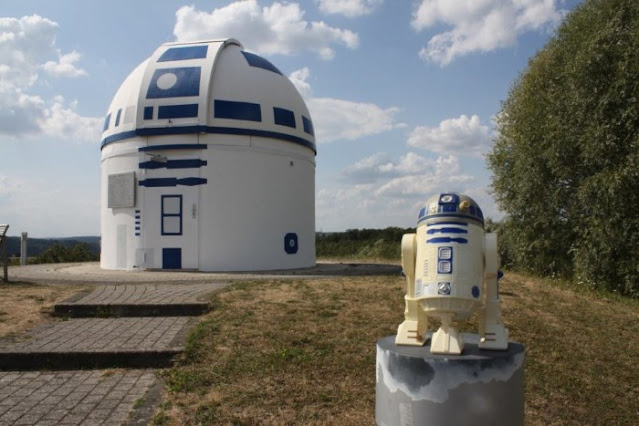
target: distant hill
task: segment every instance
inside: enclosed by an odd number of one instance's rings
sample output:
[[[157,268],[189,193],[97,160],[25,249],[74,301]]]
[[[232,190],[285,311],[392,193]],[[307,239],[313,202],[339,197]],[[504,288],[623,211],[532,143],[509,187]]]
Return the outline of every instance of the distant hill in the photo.
[[[28,238],[27,253],[27,257],[34,257],[39,255],[50,247],[56,244],[60,244],[68,248],[70,248],[80,243],[87,243],[89,246],[92,253],[99,254],[100,252],[100,237],[96,236],[80,236],[76,237],[54,238],[41,239],[39,238]],[[20,237],[8,237],[7,255],[11,257],[20,257]]]

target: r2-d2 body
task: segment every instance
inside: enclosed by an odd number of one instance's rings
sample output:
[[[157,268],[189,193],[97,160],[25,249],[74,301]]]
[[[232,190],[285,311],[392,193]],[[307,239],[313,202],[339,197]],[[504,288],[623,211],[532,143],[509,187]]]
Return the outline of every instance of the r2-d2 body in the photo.
[[[506,350],[508,346],[508,332],[502,323],[497,283],[498,263],[496,235],[485,233],[483,214],[476,202],[469,197],[458,193],[442,193],[429,199],[419,213],[417,234],[404,234],[402,241],[402,265],[407,281],[405,320],[399,327],[395,343],[402,345],[425,345],[429,317],[440,318],[441,327],[432,335],[431,352],[445,354],[461,354],[464,345],[462,336],[452,322],[467,319],[475,312],[479,312],[480,334],[480,349]]]

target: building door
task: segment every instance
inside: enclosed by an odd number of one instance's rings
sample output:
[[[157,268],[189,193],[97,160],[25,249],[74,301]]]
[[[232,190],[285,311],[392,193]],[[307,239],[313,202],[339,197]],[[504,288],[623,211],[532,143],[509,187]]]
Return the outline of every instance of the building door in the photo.
[[[197,270],[199,266],[199,210],[200,188],[207,183],[201,176],[201,169],[206,163],[202,158],[202,145],[197,145],[197,135],[177,135],[169,137],[154,137],[154,143],[140,149],[140,174],[138,178],[143,202],[142,215],[143,219],[144,239],[147,267],[152,268]]]

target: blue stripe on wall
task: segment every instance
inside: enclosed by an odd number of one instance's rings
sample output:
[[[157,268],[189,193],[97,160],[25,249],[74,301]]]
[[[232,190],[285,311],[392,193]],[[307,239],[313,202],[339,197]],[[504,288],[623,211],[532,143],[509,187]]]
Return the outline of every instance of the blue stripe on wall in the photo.
[[[273,64],[264,58],[254,54],[242,51],[243,56],[245,57],[247,61],[250,66],[255,67],[261,68],[275,73],[281,75],[283,75]]]
[[[168,144],[166,145],[154,145],[143,147],[138,148],[138,151],[143,152],[149,151],[166,150],[177,150],[200,149],[206,149],[209,147],[204,144]]]
[[[158,62],[163,62],[183,60],[196,59],[201,59],[206,57],[207,53],[208,46],[204,45],[194,46],[176,47],[170,48],[163,53],[157,61]]]
[[[158,119],[183,118],[189,118],[198,116],[198,104],[186,104],[182,105],[159,106],[158,111]]]
[[[314,130],[312,122],[310,119],[304,116],[302,116],[303,126],[304,132],[310,135],[314,136]]]
[[[139,163],[139,169],[158,169],[162,168],[173,169],[177,169],[198,168],[207,165],[207,161],[202,160],[198,159],[187,159],[183,160],[169,160],[165,163],[153,161],[148,161]]]
[[[176,127],[152,128],[138,129],[133,131],[129,131],[111,135],[103,139],[101,143],[101,149],[107,145],[118,141],[133,138],[137,136],[149,136],[202,133],[254,136],[281,140],[301,145],[312,150],[317,153],[315,144],[311,141],[297,136],[283,133],[253,129],[226,127],[190,126],[174,126]],[[142,151],[147,151],[167,149],[208,149],[206,144],[178,144],[174,145],[162,145],[139,148]],[[160,148],[163,146],[168,146],[173,148]]]
[[[139,186],[150,187],[174,187],[179,185],[186,186],[193,186],[205,184],[207,183],[207,179],[194,177],[187,178],[148,178],[144,180],[139,181]]]
[[[274,117],[274,123],[279,125],[288,126],[286,127],[296,128],[296,124],[294,112],[283,108],[273,107]]]
[[[217,118],[227,119],[242,120],[261,122],[262,118],[260,105],[254,103],[222,100],[214,100],[214,116]]]
[[[150,99],[161,98],[195,96],[199,96],[200,78],[201,71],[199,67],[184,67],[180,68],[168,68],[155,70],[147,91],[146,98]],[[165,88],[160,88],[165,84],[165,80],[169,80],[175,78],[175,83],[169,87]],[[158,79],[162,83],[158,87]]]

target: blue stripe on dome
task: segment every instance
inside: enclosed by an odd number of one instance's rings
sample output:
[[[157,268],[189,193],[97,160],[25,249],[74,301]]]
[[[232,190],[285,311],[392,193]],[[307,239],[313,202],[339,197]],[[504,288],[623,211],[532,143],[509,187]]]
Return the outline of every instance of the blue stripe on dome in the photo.
[[[273,64],[264,58],[254,54],[243,51],[242,50],[242,54],[246,59],[250,66],[255,67],[261,68],[275,73],[281,75],[283,75],[280,70],[276,68]]]
[[[150,136],[203,133],[216,134],[237,135],[261,137],[275,139],[293,143],[303,146],[312,150],[317,153],[316,146],[312,141],[293,135],[282,133],[253,129],[226,127],[216,127],[193,125],[195,126],[181,126],[157,128],[143,128],[114,134],[103,138],[100,147],[101,149],[110,144],[115,142],[140,136]],[[140,151],[157,150],[162,146],[150,146],[139,148]],[[194,149],[206,149],[208,145],[202,144],[189,146]],[[169,145],[175,149],[187,149],[185,145]]]
[[[181,68],[167,68],[155,70],[148,88],[146,97],[148,99],[194,96],[199,96],[200,80],[201,71],[200,67],[183,67]],[[170,79],[174,78],[175,82],[169,87],[163,88],[158,85],[158,80],[166,75],[165,79]]]
[[[286,127],[296,128],[296,124],[294,112],[283,108],[273,107],[274,117],[274,123],[279,125],[288,126]]]
[[[173,47],[167,50],[161,55],[157,62],[163,62],[206,58],[208,46],[204,45],[198,46]]]
[[[262,118],[261,113],[261,108],[259,104],[244,102],[220,100],[214,100],[214,114],[215,118],[227,119],[242,120],[261,122]]]
[[[198,116],[198,104],[186,104],[184,105],[179,105],[159,106],[158,111],[158,119],[185,118],[190,118]]]

